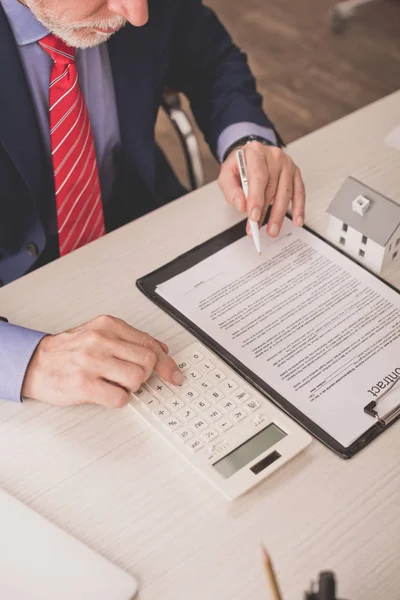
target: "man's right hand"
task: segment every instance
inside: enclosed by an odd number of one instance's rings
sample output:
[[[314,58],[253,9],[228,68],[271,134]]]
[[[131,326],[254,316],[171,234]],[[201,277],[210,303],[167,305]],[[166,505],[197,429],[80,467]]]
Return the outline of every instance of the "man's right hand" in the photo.
[[[38,400],[58,406],[78,405],[87,403],[98,404],[112,408],[124,407],[130,400],[130,393],[136,391],[152,374],[153,370],[164,379],[174,385],[181,384],[183,377],[176,364],[168,354],[167,346],[149,335],[133,328],[120,319],[108,316],[100,316],[83,325],[59,334],[45,337],[40,341],[28,367],[22,387],[22,397]]]

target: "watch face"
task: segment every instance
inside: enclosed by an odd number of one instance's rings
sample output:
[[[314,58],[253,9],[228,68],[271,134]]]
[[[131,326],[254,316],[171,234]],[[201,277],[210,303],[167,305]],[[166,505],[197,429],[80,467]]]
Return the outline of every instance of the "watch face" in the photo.
[[[261,137],[262,136],[250,135],[248,139],[249,142],[253,141],[257,141],[263,144],[264,145],[274,145],[270,141],[266,139]]]

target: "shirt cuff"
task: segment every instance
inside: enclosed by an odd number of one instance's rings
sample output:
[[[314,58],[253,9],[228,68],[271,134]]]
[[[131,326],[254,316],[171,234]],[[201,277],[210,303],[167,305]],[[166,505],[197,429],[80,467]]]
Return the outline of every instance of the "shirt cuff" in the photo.
[[[233,145],[235,141],[250,135],[256,135],[264,138],[276,145],[278,145],[276,135],[273,129],[260,126],[254,123],[248,122],[242,122],[238,123],[235,123],[229,126],[224,130],[223,130],[218,139],[217,146],[217,152],[220,162],[222,162],[224,156],[229,147]]]
[[[27,367],[38,344],[43,337],[47,334],[3,322],[0,322],[0,398],[6,400],[17,402],[21,402],[21,390]]]

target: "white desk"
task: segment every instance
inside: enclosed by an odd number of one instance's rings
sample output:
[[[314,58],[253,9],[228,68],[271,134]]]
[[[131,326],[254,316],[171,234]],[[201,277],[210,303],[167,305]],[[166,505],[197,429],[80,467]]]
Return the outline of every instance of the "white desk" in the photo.
[[[309,449],[245,497],[229,504],[128,409],[113,412],[90,406],[60,410],[31,402],[19,407],[4,402],[0,406],[0,486],[125,569],[141,577],[141,600],[260,600],[269,597],[261,563],[259,542],[263,541],[272,554],[286,599],[298,600],[311,579],[321,569],[332,568],[338,573],[340,597],[356,600],[398,600],[400,574],[400,424],[393,427],[351,461],[342,461],[314,440]],[[53,332],[70,327],[101,313],[111,313],[165,340],[176,352],[191,336],[142,296],[135,288],[135,279],[235,223],[239,217],[232,208],[216,200],[214,183],[1,290],[0,309],[12,322]],[[308,191],[308,223],[323,230],[325,207],[348,174],[352,174],[400,202],[400,152],[385,146],[383,139],[400,121],[400,92],[294,143],[289,150],[302,169]],[[391,274],[392,281],[400,282],[399,272]]]

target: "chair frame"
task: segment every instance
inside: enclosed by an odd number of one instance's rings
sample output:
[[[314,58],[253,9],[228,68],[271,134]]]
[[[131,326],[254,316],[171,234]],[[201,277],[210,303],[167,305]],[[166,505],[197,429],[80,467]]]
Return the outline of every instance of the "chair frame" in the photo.
[[[182,107],[182,103],[179,93],[169,89],[165,89],[163,95],[162,102],[162,106],[178,135],[184,154],[191,190],[195,190],[204,185],[205,181],[203,164],[199,144],[191,122],[188,116]]]

